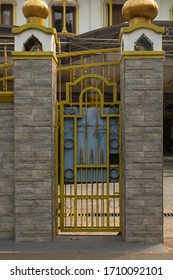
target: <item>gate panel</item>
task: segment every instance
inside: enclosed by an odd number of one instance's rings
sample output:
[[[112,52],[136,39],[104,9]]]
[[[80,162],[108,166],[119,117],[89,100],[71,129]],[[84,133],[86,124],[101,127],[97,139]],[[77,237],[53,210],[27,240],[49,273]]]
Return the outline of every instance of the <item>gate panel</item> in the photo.
[[[57,170],[60,179],[57,183],[57,232],[78,232],[82,231],[86,232],[107,231],[121,231],[120,211],[121,207],[121,167],[120,160],[121,140],[120,111],[119,107],[120,103],[117,99],[116,86],[116,82],[110,82],[102,76],[95,74],[84,74],[74,81],[66,83],[66,98],[58,103],[60,133],[59,137],[60,151],[59,158],[57,155],[57,165],[59,163]],[[106,97],[105,88],[109,89],[109,95]]]

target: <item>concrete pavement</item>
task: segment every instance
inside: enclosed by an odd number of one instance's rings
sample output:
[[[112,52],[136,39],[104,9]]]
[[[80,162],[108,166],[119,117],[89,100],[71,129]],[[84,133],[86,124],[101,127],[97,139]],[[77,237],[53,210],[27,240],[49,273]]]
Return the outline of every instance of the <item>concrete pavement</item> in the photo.
[[[4,241],[0,241],[0,259],[64,259],[62,260],[69,259],[154,259],[173,259],[173,248],[172,250],[166,247],[161,244],[151,243],[124,243],[121,236],[60,236],[55,243],[38,243],[22,242]]]

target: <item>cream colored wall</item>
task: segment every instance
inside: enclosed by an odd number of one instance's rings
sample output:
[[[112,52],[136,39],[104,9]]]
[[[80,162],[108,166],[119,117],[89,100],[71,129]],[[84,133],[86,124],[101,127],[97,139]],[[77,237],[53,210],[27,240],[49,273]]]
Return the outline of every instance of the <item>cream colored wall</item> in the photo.
[[[155,20],[170,20],[170,10],[172,6],[173,8],[173,1],[171,0],[156,0],[157,3],[159,8],[159,13]]]
[[[80,20],[79,18],[80,26],[80,33],[83,33],[92,30],[97,29],[103,26],[103,9],[102,0],[80,0],[80,14],[79,12]]]
[[[85,32],[103,27],[103,16],[104,0],[79,0],[79,6],[80,4],[79,13],[79,32],[80,34]],[[171,0],[155,0],[158,4],[159,8],[159,13],[156,19],[157,20],[170,20],[170,8],[173,7],[173,1]],[[24,1],[25,0],[17,0],[16,15],[16,25],[21,25],[27,22],[23,15],[22,10],[22,5]],[[49,22],[47,18],[46,22],[46,26],[49,26]],[[45,0],[46,3],[49,4],[51,0]]]
[[[26,23],[26,20],[24,16],[23,15],[22,10],[22,6],[24,1],[22,0],[17,0],[16,13],[16,25],[19,26],[20,26]]]

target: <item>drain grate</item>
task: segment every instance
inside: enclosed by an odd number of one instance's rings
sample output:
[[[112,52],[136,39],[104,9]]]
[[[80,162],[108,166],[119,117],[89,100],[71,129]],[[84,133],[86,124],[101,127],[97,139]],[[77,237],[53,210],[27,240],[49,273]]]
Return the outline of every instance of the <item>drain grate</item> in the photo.
[[[121,215],[118,213],[77,213],[77,216],[80,217],[108,217],[106,216],[113,217],[118,217]],[[69,217],[71,216],[72,218],[74,215],[74,213],[65,213],[64,216]],[[59,215],[57,216],[60,216],[60,212]]]
[[[106,216],[113,217],[118,217],[121,215],[118,213],[77,213],[77,216],[80,217],[108,217]],[[173,213],[163,213],[163,216],[166,217],[173,217]],[[65,213],[64,216],[68,217],[72,216],[70,217],[74,217],[74,213]],[[60,216],[60,213],[57,215]]]
[[[164,217],[173,217],[173,213],[164,213]]]

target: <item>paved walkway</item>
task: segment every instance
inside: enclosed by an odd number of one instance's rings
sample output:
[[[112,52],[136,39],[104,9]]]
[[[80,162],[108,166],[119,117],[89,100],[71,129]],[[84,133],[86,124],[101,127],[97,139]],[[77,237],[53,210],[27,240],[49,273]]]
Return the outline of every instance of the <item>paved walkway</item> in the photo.
[[[9,241],[4,242],[0,242],[0,251],[1,249],[0,259],[63,259],[61,260],[68,259],[111,259],[144,259],[142,258],[151,259],[161,259],[173,259],[173,252],[169,252],[162,244],[140,243],[127,243],[123,242],[121,236],[60,236],[56,242],[52,243],[38,243],[20,242],[20,243]]]
[[[138,259],[173,260],[173,216],[171,217],[164,217],[164,245],[153,243],[125,243],[120,236],[62,236],[58,237],[57,241],[53,243],[37,243],[5,241],[0,240],[0,259],[2,260],[16,259],[20,260],[29,259],[48,259],[52,260],[57,259],[61,260],[70,259],[82,260],[93,259],[101,259],[105,260],[107,259],[111,260],[116,259],[122,260],[129,259]],[[173,213],[173,158],[164,158],[164,213]]]

